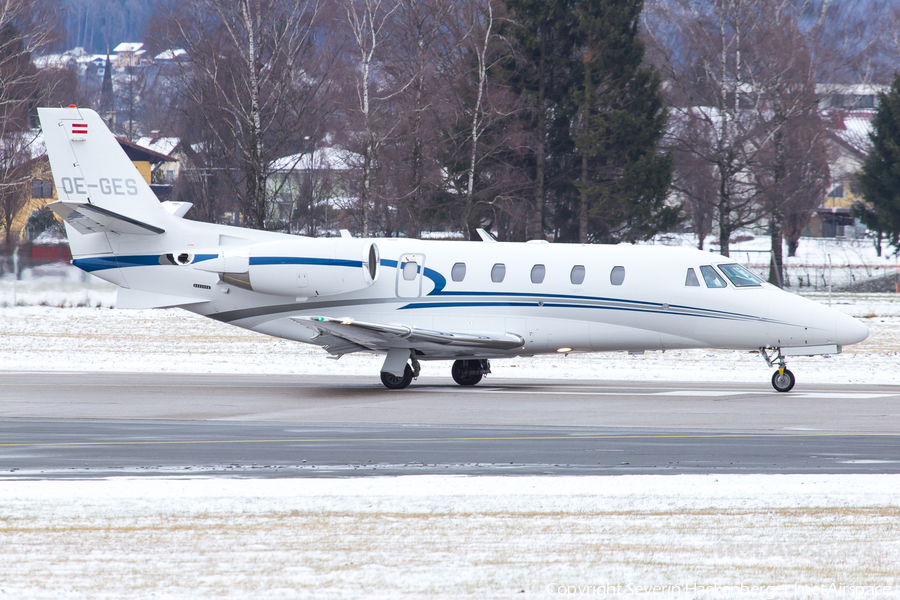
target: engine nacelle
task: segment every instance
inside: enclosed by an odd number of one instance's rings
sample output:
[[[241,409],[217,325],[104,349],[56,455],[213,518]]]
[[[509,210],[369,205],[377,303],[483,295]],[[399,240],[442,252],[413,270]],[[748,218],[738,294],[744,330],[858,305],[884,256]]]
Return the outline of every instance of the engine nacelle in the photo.
[[[363,289],[374,284],[379,275],[380,257],[376,244],[370,240],[347,238],[298,238],[223,249],[216,257],[194,262],[194,268],[219,273],[222,282],[260,293],[293,297],[313,297],[343,294]]]

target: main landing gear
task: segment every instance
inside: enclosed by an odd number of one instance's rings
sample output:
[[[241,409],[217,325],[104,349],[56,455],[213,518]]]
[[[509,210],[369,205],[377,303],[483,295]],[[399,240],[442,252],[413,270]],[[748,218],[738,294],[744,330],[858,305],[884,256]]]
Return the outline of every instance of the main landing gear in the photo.
[[[420,372],[420,365],[413,351],[402,349],[391,349],[388,354],[381,372],[381,381],[386,388],[396,390],[403,389],[409,386],[413,379],[417,378]],[[402,365],[402,375],[398,374],[400,371]]]
[[[779,347],[774,349],[776,353],[774,356],[770,357],[765,348],[760,348],[760,353],[770,368],[778,364],[778,369],[772,376],[772,384],[775,390],[779,392],[789,392],[794,386],[795,382],[795,378],[792,372],[786,368],[786,360]]]
[[[420,372],[420,365],[414,353],[404,350],[392,349],[388,354],[381,372],[381,380],[384,386],[393,390],[399,390],[408,387],[413,379],[417,378]],[[480,382],[485,374],[491,373],[489,361],[485,359],[475,359],[471,360],[458,360],[453,363],[451,374],[456,383],[463,386],[473,386]]]
[[[488,360],[484,359],[482,360],[458,360],[453,363],[451,370],[451,375],[456,383],[463,386],[473,386],[480,382],[485,374],[489,374],[491,372]]]

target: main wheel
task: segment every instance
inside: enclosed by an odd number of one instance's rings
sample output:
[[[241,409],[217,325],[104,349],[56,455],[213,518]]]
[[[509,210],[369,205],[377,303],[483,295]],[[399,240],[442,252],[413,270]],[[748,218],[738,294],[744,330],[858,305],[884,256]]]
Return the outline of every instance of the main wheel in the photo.
[[[775,390],[779,392],[789,392],[794,386],[795,382],[795,378],[792,372],[785,368],[782,373],[778,371],[775,372],[772,377],[772,384]]]
[[[451,370],[451,374],[455,382],[463,386],[473,386],[480,382],[483,377],[481,361],[477,360],[458,360],[453,363]]]
[[[399,377],[387,372],[381,372],[381,380],[384,386],[390,389],[403,389],[409,386],[413,378],[413,371],[408,363],[405,367],[403,376],[399,376]]]

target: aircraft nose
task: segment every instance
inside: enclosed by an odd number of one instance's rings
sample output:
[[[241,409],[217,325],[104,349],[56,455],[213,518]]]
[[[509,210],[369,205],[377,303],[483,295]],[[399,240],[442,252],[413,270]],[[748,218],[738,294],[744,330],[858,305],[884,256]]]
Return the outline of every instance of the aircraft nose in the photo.
[[[868,337],[868,327],[858,320],[847,315],[841,314],[840,318],[836,319],[835,328],[835,335],[837,343],[842,346],[854,344],[861,342]]]

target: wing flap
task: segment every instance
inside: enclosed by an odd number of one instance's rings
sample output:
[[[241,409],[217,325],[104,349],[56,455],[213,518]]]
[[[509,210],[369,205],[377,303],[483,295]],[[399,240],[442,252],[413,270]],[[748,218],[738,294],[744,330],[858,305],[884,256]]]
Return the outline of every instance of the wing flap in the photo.
[[[340,338],[371,350],[383,350],[400,345],[410,347],[418,345],[432,345],[477,350],[510,350],[524,345],[524,340],[520,335],[509,333],[498,333],[480,334],[438,331],[400,325],[384,324],[362,322],[351,319],[338,319],[326,317],[293,317],[292,320],[324,335]]]

